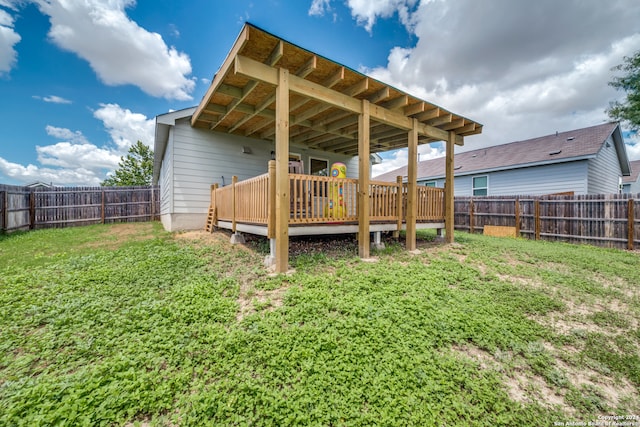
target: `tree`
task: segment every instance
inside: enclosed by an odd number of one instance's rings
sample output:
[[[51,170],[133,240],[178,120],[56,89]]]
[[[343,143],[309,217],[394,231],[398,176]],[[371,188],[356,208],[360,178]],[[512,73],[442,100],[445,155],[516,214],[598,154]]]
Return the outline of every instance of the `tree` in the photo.
[[[134,145],[129,148],[128,153],[126,157],[122,157],[114,174],[110,176],[102,182],[101,186],[140,186],[151,185],[153,172],[153,151],[139,140]]]
[[[613,70],[620,71],[624,71],[626,75],[619,77],[614,77],[609,83],[609,85],[627,93],[625,102],[612,102],[607,112],[612,119],[626,122],[632,130],[640,130],[640,50],[630,57],[624,57],[624,63],[613,68]]]

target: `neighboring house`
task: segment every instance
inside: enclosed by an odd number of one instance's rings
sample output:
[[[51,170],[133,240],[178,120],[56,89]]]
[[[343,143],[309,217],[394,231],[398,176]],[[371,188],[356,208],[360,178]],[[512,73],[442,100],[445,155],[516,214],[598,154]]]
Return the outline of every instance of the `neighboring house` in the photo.
[[[36,182],[25,186],[27,187],[34,190],[48,189],[54,187],[53,184],[49,184],[41,182]]]
[[[570,192],[577,194],[619,193],[620,178],[629,176],[631,172],[625,146],[618,123],[606,123],[599,125],[501,145],[454,154],[454,190],[456,196],[509,195],[537,195]],[[418,184],[443,188],[445,179],[445,158],[439,158],[418,162]],[[403,167],[374,177],[375,180],[392,181],[398,176],[407,176],[407,168]]]
[[[633,194],[640,193],[640,160],[630,161],[631,174],[622,178],[622,189],[621,189],[623,193],[631,193]]]

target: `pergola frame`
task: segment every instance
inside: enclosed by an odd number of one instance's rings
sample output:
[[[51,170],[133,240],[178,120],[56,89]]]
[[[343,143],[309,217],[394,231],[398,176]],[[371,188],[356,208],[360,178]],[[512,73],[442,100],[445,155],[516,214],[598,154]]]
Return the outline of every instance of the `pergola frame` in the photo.
[[[313,148],[358,156],[359,185],[358,189],[359,257],[369,258],[369,185],[370,153],[408,146],[408,187],[406,229],[406,246],[408,250],[416,250],[417,149],[419,144],[444,141],[446,146],[445,226],[447,242],[453,242],[453,146],[464,144],[464,136],[481,133],[482,126],[470,120],[423,101],[276,37],[250,24],[246,24],[192,117],[192,126],[274,141],[275,153],[275,231],[269,237],[275,239],[275,266],[277,272],[287,272],[289,237],[288,225],[289,201],[288,165],[290,138]]]

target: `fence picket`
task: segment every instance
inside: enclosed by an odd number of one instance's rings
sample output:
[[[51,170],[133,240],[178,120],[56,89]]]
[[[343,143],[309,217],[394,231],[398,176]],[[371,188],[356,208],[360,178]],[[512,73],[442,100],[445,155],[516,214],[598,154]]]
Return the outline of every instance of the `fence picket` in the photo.
[[[0,231],[12,231],[22,229],[33,229],[84,225],[102,223],[141,221],[157,220],[156,214],[159,210],[159,186],[135,187],[57,187],[45,189],[32,189],[27,187],[0,185]]]
[[[539,196],[505,196],[455,197],[455,223],[456,229],[467,231],[482,230],[485,225],[508,226],[516,226],[517,235],[527,238],[578,243],[587,243],[607,247],[634,249],[640,244],[640,228],[634,225],[640,223],[639,203],[634,203],[634,199],[640,198],[640,194],[612,194],[608,195],[561,195]]]

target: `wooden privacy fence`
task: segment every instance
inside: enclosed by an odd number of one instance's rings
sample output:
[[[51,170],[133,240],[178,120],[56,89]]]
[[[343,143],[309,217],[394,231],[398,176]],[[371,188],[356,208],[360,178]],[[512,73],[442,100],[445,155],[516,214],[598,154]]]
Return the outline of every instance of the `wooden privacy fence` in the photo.
[[[459,197],[455,197],[455,229],[468,231],[472,233],[483,230],[486,225],[515,227],[516,236],[539,240],[560,241],[575,243],[587,243],[599,246],[618,248],[635,249],[640,245],[640,194],[607,194],[603,195],[511,196]]]
[[[46,189],[32,189],[25,187],[0,185],[0,231],[6,231],[86,225],[100,223],[127,222],[157,220],[160,206],[159,187],[155,186],[135,187],[57,187]]]

